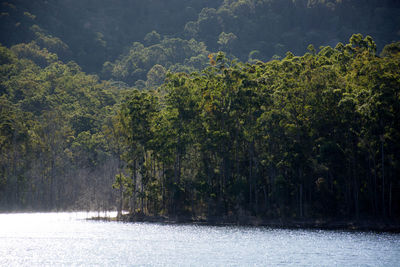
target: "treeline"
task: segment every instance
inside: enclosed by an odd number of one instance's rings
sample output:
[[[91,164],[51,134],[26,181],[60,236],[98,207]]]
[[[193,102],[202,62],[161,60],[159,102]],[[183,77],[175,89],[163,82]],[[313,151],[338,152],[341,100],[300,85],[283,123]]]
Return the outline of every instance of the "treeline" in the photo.
[[[135,42],[120,58],[113,63],[108,61],[103,64],[102,75],[103,78],[117,80],[133,85],[139,89],[149,89],[158,87],[164,82],[166,71],[181,72],[192,72],[196,70],[200,70],[207,66],[207,55],[211,52],[208,52],[204,43],[195,41],[195,39],[187,40],[176,38],[160,37],[162,36],[153,30],[145,36],[143,43],[139,42]]]
[[[190,216],[200,218],[224,217],[239,221],[242,216],[254,216],[269,218],[399,218],[400,212],[400,158],[398,152],[400,148],[400,43],[394,43],[385,47],[380,56],[376,56],[376,45],[370,36],[352,35],[349,45],[337,44],[335,48],[321,47],[318,53],[311,44],[304,56],[295,56],[289,51],[283,59],[266,62],[244,63],[228,60],[223,53],[211,54],[209,58],[210,66],[199,73],[169,73],[164,84],[156,91],[134,91],[123,103],[113,121],[114,137],[125,167],[119,170],[114,185],[123,197],[119,209],[128,208],[135,214],[178,216]]]
[[[396,154],[399,144],[399,43],[393,43],[398,37],[400,3],[392,0],[223,0],[119,1],[67,0],[41,1],[8,0],[0,3],[0,187],[0,210],[25,209],[98,209],[125,208],[143,214],[188,215],[198,217],[254,215],[265,217],[366,216],[399,217],[399,162]],[[341,45],[354,31],[374,36],[379,47],[392,42],[380,54],[371,38],[354,35],[348,45]],[[312,46],[305,48],[311,43],[324,46],[317,52]]]
[[[208,51],[224,51],[244,61],[257,59],[267,61],[274,57],[284,58],[287,50],[297,55],[305,54],[307,45],[311,43],[318,47],[322,45],[334,46],[339,42],[346,42],[351,34],[356,33],[373,36],[380,47],[397,40],[400,21],[400,3],[395,0],[257,0],[154,0],[150,1],[136,0],[122,1],[94,0],[64,0],[42,1],[2,0],[0,7],[0,43],[9,47],[21,43],[28,43],[33,40],[39,45],[58,55],[65,62],[73,60],[79,64],[85,72],[97,74],[105,79],[109,79],[110,62],[117,65],[131,61],[132,50],[141,54],[145,49],[133,43],[139,42],[147,48],[153,44],[145,37],[154,31],[161,36],[161,40],[179,39],[182,43],[192,39],[204,44]],[[155,65],[159,64],[168,70],[170,66],[184,61],[180,58],[170,58],[167,53],[168,60],[161,63],[155,63],[151,66],[145,65],[153,62],[151,55],[142,54],[140,61],[145,62],[144,66],[140,65],[138,72],[121,75],[122,70],[115,69],[111,74],[113,79],[122,80],[133,86],[137,80],[145,80],[147,72]],[[189,53],[187,60],[193,57],[193,53]],[[195,49],[195,54],[200,55],[199,51]],[[163,44],[163,49],[169,49]]]
[[[0,210],[11,210],[32,209],[36,210],[75,209],[110,209],[115,207],[116,194],[111,188],[118,165],[118,155],[113,154],[108,139],[107,121],[111,121],[112,112],[122,90],[118,91],[117,87],[109,82],[100,82],[96,76],[84,74],[76,63],[72,62],[65,64],[59,61],[56,55],[31,43],[15,45],[10,49],[0,45]]]

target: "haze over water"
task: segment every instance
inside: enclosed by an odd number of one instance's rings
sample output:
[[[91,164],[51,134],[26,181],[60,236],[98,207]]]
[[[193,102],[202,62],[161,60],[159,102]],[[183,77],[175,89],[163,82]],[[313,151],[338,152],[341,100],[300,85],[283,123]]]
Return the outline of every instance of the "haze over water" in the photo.
[[[0,214],[0,266],[57,266],[61,265],[110,266],[398,266],[400,257],[400,234],[309,230],[287,230],[264,228],[199,226],[193,225],[172,225],[89,221],[84,219],[98,214],[82,212],[83,213],[54,213]]]

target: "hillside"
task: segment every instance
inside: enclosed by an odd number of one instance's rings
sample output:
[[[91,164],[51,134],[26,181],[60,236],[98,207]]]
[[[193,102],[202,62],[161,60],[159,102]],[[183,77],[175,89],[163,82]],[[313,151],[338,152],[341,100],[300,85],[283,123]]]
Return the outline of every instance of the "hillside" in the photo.
[[[162,0],[142,1],[93,1],[89,0],[23,1],[15,0],[1,3],[0,20],[1,30],[0,43],[7,46],[34,41],[39,45],[58,55],[64,61],[75,60],[86,72],[98,74],[104,78],[111,77],[116,80],[122,80],[132,85],[138,80],[143,80],[150,69],[157,63],[148,54],[141,55],[148,64],[141,70],[144,74],[122,75],[116,70],[110,71],[110,64],[119,65],[121,61],[129,61],[129,51],[135,50],[135,53],[142,53],[140,45],[133,43],[137,42],[151,50],[151,45],[157,45],[164,50],[170,49],[162,41],[173,38],[180,39],[181,50],[192,49],[186,42],[193,39],[198,43],[203,42],[207,51],[214,52],[221,50],[243,61],[258,59],[265,61],[275,57],[284,57],[286,52],[290,51],[296,55],[303,54],[310,43],[317,47],[324,45],[334,46],[339,42],[346,43],[353,33],[373,36],[379,50],[385,45],[399,39],[400,11],[400,2],[391,0],[382,1],[326,0],[268,0],[212,1],[176,0],[167,2]],[[167,69],[184,60],[171,58],[163,62],[163,67]],[[202,52],[184,54],[186,61]],[[151,37],[153,30],[158,34]],[[155,52],[155,57],[160,56]]]

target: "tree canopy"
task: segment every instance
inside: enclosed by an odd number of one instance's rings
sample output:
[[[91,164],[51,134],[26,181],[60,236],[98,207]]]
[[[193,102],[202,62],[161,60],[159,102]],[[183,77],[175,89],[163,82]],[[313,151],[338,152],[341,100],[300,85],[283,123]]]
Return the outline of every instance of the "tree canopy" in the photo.
[[[127,183],[125,190],[132,192],[129,203],[142,203],[140,209],[134,205],[136,211],[152,214],[187,214],[200,217],[225,216],[236,220],[245,214],[249,216],[299,218],[332,217],[346,218],[398,216],[399,160],[399,116],[400,112],[399,91],[400,55],[393,45],[386,47],[382,57],[376,56],[376,46],[371,37],[358,34],[351,36],[349,44],[321,47],[318,52],[310,45],[309,52],[300,57],[288,52],[282,60],[249,64],[228,60],[222,52],[209,56],[210,66],[198,73],[169,73],[164,84],[158,90],[144,93],[134,92],[121,110],[122,121],[131,122],[122,127],[129,133],[123,139],[124,144],[138,152],[135,164],[128,167],[134,182]],[[148,104],[146,99],[154,99]]]

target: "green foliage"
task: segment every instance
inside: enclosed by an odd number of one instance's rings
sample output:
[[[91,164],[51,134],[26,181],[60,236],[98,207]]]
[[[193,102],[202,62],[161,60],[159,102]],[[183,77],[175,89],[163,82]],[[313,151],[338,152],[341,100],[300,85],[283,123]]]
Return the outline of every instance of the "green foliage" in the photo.
[[[57,55],[64,61],[74,60],[87,72],[100,74],[105,62],[114,62],[124,56],[122,51],[136,42],[141,42],[147,47],[159,44],[165,36],[187,40],[193,39],[204,44],[212,52],[221,49],[244,61],[248,59],[249,52],[259,50],[259,60],[269,60],[275,56],[284,57],[285,52],[289,50],[298,55],[305,53],[308,44],[313,43],[317,47],[324,45],[335,45],[338,41],[347,42],[348,36],[355,32],[375,36],[377,45],[382,46],[397,39],[400,20],[400,6],[398,1],[388,1],[370,0],[366,2],[355,0],[256,0],[237,0],[233,1],[211,0],[173,0],[166,2],[161,0],[149,1],[112,2],[107,1],[73,0],[59,0],[54,3],[43,1],[38,2],[26,1],[18,1],[12,4],[4,2],[0,8],[0,42],[9,47],[21,43],[30,43],[33,39],[40,46]],[[145,80],[145,75],[154,64],[162,64],[166,69],[170,67],[158,62],[153,62],[152,66],[140,67],[143,71],[128,82],[133,85],[137,80]],[[125,80],[137,67],[125,66],[132,69],[125,75],[112,77]],[[168,59],[173,65],[181,62]]]
[[[310,52],[298,58],[288,51],[284,59],[265,63],[245,64],[228,60],[223,53],[209,55],[210,67],[192,74],[170,73],[159,91],[144,93],[134,92],[120,109],[125,118],[121,128],[126,130],[126,141],[133,150],[128,159],[143,159],[131,167],[138,182],[128,187],[141,193],[132,195],[131,203],[144,203],[140,211],[151,213],[184,214],[188,213],[194,216],[226,215],[243,213],[266,217],[306,217],[399,216],[399,206],[395,204],[399,197],[395,190],[400,186],[398,176],[400,169],[398,152],[400,140],[398,91],[400,67],[398,54],[385,52],[387,56],[380,58],[375,55],[376,47],[371,38],[353,34],[348,45],[338,45],[334,48],[326,46],[317,51],[309,45]]]
[[[0,204],[4,206],[26,207],[30,205],[46,209],[115,202],[117,193],[119,211],[125,208],[150,214],[183,214],[195,216],[234,215],[243,214],[270,217],[294,216],[299,217],[336,216],[398,216],[399,160],[396,153],[399,149],[399,43],[388,44],[378,58],[377,46],[391,42],[398,34],[400,4],[391,1],[275,0],[135,1],[125,2],[61,1],[18,1],[0,6],[0,41],[9,48],[0,45]],[[114,178],[118,192],[110,193]],[[362,33],[351,36],[348,44],[344,44],[352,32]],[[377,43],[367,34],[375,35]],[[241,63],[231,58],[249,62]]]
[[[65,207],[77,207],[81,205],[89,205],[88,201],[78,198],[85,196],[89,181],[96,175],[98,180],[92,181],[94,185],[107,180],[107,174],[95,174],[107,165],[113,160],[106,145],[106,138],[102,129],[106,118],[117,101],[117,91],[109,82],[98,82],[97,77],[84,74],[75,62],[64,64],[57,60],[57,56],[40,47],[33,43],[16,45],[10,49],[0,46],[1,69],[0,76],[0,97],[1,105],[0,146],[1,150],[0,169],[1,193],[0,202],[1,208],[22,208],[30,206],[41,209],[49,209]],[[110,191],[112,182],[104,183],[98,190]],[[74,189],[77,194],[71,194]]]
[[[57,61],[58,59],[57,55],[49,52],[46,48],[41,48],[34,42],[32,42],[28,44],[19,44],[12,47],[11,50],[20,58],[24,58],[32,60],[35,64],[41,67],[45,67],[52,63]]]
[[[192,40],[184,40],[177,38],[169,38],[167,37],[162,40],[155,38],[159,42],[146,46],[138,42],[133,43],[129,50],[117,60],[113,63],[108,62],[104,64],[103,73],[106,77],[110,77],[117,80],[121,80],[132,85],[139,80],[151,79],[147,81],[147,87],[152,88],[161,84],[162,76],[165,75],[166,70],[177,70],[190,69],[188,70],[203,68],[207,62],[206,57],[209,53],[203,43]],[[153,31],[150,36],[157,35]],[[148,40],[145,43],[153,43]],[[150,39],[148,35],[145,39]],[[155,76],[159,76],[157,79]]]

